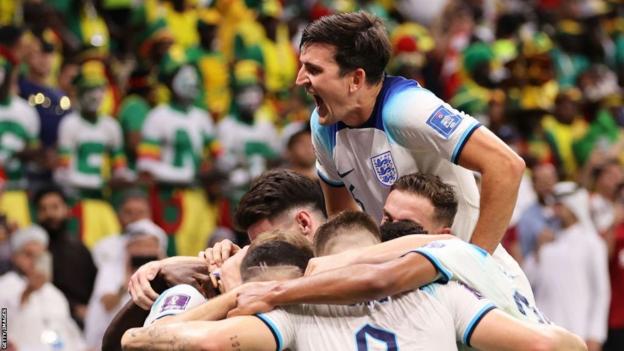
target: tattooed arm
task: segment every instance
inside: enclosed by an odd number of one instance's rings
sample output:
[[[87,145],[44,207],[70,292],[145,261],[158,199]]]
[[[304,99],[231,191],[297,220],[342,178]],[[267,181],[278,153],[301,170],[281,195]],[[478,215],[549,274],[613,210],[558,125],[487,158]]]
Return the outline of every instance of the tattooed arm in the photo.
[[[158,324],[143,328],[136,328],[128,330],[124,335],[122,339],[123,350],[130,351],[148,350],[153,351],[190,351],[199,350],[242,351],[274,351],[277,346],[271,330],[258,318],[254,316],[237,317],[215,322],[205,321],[196,321],[166,324]]]

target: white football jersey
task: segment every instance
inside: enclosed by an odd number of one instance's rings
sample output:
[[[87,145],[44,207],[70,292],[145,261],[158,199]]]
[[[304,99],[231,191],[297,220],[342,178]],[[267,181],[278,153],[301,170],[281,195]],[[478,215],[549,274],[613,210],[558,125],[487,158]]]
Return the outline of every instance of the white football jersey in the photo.
[[[457,350],[457,341],[469,345],[472,333],[484,315],[495,308],[491,302],[480,298],[460,284],[451,282],[445,285],[435,284],[404,294],[376,301],[349,306],[339,305],[303,305],[291,306],[257,315],[268,327],[274,335],[279,350],[290,348],[298,351],[371,350],[397,351],[402,350],[434,350],[438,351]]]
[[[453,108],[429,91],[419,86],[417,82],[400,77],[386,76],[371,116],[365,124],[353,129],[340,122],[325,126],[320,124],[316,109],[311,116],[311,125],[319,175],[328,185],[345,186],[363,209],[378,221],[382,218],[384,204],[391,186],[399,177],[419,171],[437,175],[446,183],[452,185],[458,195],[458,211],[452,230],[464,240],[469,240],[479,215],[479,194],[472,171],[456,165],[463,147],[471,135],[480,125],[475,119]]]
[[[19,182],[24,180],[24,168],[22,162],[17,158],[11,157],[17,152],[23,151],[30,144],[36,144],[38,140],[40,127],[40,123],[37,111],[24,100],[17,96],[11,96],[10,101],[8,105],[0,105],[0,163],[8,180],[12,182]]]
[[[200,164],[205,155],[205,147],[214,140],[215,131],[213,121],[208,113],[192,106],[187,112],[181,111],[166,104],[154,108],[148,115],[142,128],[142,139],[138,155],[137,169],[150,172],[159,182],[189,184],[194,181]]]
[[[105,116],[99,116],[94,124],[82,117],[76,111],[64,117],[59,127],[59,133],[58,144],[61,160],[65,167],[57,173],[57,179],[67,185],[79,188],[96,190],[101,189],[104,183],[104,174],[109,172],[103,168],[106,166],[105,159],[108,156],[113,168],[120,161],[119,167],[125,167],[125,157],[123,153],[123,139],[121,129],[117,121],[111,117]]]
[[[479,294],[491,301],[500,309],[519,319],[534,323],[548,324],[550,323],[537,308],[532,292],[529,287],[517,283],[513,276],[509,273],[490,255],[484,250],[479,247],[460,240],[442,240],[432,242],[425,246],[411,251],[423,255],[433,264],[441,275],[441,282],[453,280],[464,283]]]

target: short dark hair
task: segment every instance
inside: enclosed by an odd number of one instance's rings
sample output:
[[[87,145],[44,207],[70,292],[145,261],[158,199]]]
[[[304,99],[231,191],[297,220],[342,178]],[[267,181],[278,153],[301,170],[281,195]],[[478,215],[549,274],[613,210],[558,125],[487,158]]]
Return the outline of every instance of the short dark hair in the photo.
[[[404,220],[392,221],[388,221],[384,223],[380,226],[381,240],[383,242],[389,241],[398,238],[408,235],[417,234],[428,234],[428,232],[419,224],[411,220],[405,219]]]
[[[345,235],[353,230],[362,229],[368,232],[378,240],[381,241],[381,237],[379,229],[372,217],[364,212],[354,211],[343,211],[319,227],[314,237],[314,250],[317,255],[322,255],[329,250],[327,246],[330,240],[338,236]]]
[[[249,248],[241,263],[240,270],[243,281],[249,280],[249,267],[255,267],[294,266],[299,268],[302,273],[305,272],[309,260],[314,257],[311,247],[297,246],[285,241],[277,240],[265,242],[259,245]]]
[[[449,227],[452,226],[457,210],[458,204],[454,189],[451,185],[445,183],[436,175],[417,172],[400,177],[392,186],[390,191],[395,190],[410,192],[425,197],[430,200],[434,207],[435,222]]]
[[[334,58],[340,69],[340,74],[343,75],[361,67],[366,73],[366,79],[369,84],[377,83],[382,79],[384,71],[391,55],[391,45],[384,26],[380,18],[366,12],[361,11],[353,13],[343,13],[323,17],[309,24],[304,30],[300,44],[300,49],[310,44],[329,44],[336,48]]]
[[[43,187],[36,191],[33,197],[33,201],[36,207],[38,208],[42,199],[46,196],[51,194],[55,194],[59,196],[67,206],[68,204],[68,198],[62,188],[54,184],[50,184]]]
[[[246,231],[252,225],[263,219],[272,219],[297,206],[309,206],[326,216],[325,208],[322,191],[318,183],[306,177],[289,170],[280,169],[266,172],[256,179],[252,184],[248,192],[244,194],[240,201],[234,217],[237,229],[241,231]]]

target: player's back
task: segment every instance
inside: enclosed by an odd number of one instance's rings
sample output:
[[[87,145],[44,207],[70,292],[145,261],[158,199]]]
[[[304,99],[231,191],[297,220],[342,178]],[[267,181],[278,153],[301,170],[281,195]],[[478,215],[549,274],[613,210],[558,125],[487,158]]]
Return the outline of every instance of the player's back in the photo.
[[[373,350],[457,350],[456,341],[470,336],[472,327],[469,322],[488,312],[493,306],[486,300],[479,300],[470,292],[459,284],[452,282],[446,285],[433,284],[423,289],[376,301],[349,306],[329,305],[300,305],[273,311],[259,316],[273,331],[280,350],[288,348],[303,351],[356,350],[360,351]]]

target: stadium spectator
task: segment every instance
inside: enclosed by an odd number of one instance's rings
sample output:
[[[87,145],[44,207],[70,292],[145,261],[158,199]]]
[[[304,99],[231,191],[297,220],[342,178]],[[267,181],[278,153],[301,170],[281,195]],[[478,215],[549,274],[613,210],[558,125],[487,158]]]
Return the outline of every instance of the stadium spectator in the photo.
[[[539,245],[554,239],[554,231],[558,229],[559,225],[557,220],[552,212],[553,189],[558,180],[555,167],[551,164],[538,164],[533,167],[531,176],[533,188],[537,197],[536,201],[532,204],[521,214],[516,226],[522,254],[525,257],[535,251]]]
[[[554,211],[561,224],[561,229],[556,231],[554,241],[543,244],[524,260],[524,268],[534,288],[537,305],[550,320],[578,335],[586,341],[589,350],[600,350],[607,335],[607,324],[610,293],[609,288],[607,247],[592,225],[589,210],[589,196],[587,190],[580,188],[573,182],[560,182],[555,185],[554,190],[555,199]]]
[[[126,303],[130,298],[126,291],[128,278],[139,267],[145,263],[163,258],[166,252],[167,240],[165,232],[148,219],[142,219],[131,223],[126,227],[121,255],[116,262],[107,262],[99,268],[93,292],[87,310],[85,320],[85,337],[88,346],[96,350],[101,349],[102,339],[106,328],[116,314]]]
[[[76,237],[71,236],[68,230],[70,213],[65,196],[60,188],[53,186],[40,189],[35,195],[33,201],[36,208],[37,218],[37,223],[46,231],[49,238],[49,250],[52,255],[52,265],[53,269],[52,282],[65,296],[69,303],[72,316],[81,326],[84,320],[87,305],[93,290],[97,269],[89,251]]]
[[[621,222],[615,226],[612,236],[606,240],[609,247],[609,268],[611,287],[611,298],[608,327],[609,328],[606,342],[603,346],[604,351],[615,351],[624,347],[624,223]],[[620,186],[617,192],[616,199],[616,212],[622,212],[624,205],[624,187]]]
[[[48,237],[42,229],[36,226],[31,226],[15,232],[11,239],[12,259],[15,270],[0,276],[0,304],[8,309],[7,330],[10,330],[9,341],[19,350],[68,349],[80,351],[85,350],[85,345],[81,332],[69,313],[70,309],[68,301],[58,288],[50,283],[52,272],[52,260],[47,249]]]
[[[28,186],[26,175],[27,162],[33,159],[39,147],[39,138],[40,122],[35,109],[13,92],[13,81],[16,74],[19,60],[18,53],[15,49],[22,40],[22,31],[14,27],[0,27],[0,136],[0,180],[4,189],[0,202],[0,211],[6,214],[10,221],[14,221],[21,227],[29,225],[31,221],[26,190]]]
[[[28,101],[30,105],[35,107],[38,113],[40,129],[37,136],[41,143],[42,152],[37,159],[37,167],[30,170],[29,179],[32,187],[36,188],[52,180],[52,172],[55,167],[57,141],[60,122],[71,110],[71,103],[69,97],[59,90],[51,86],[49,82],[52,75],[54,54],[54,48],[53,44],[45,40],[43,36],[30,35],[29,49],[24,60],[28,69],[25,75],[20,76],[19,83],[19,93],[22,98]]]
[[[291,128],[298,128],[286,135],[284,135],[286,131],[283,131],[283,138],[287,136],[286,145],[286,153],[287,167],[293,171],[314,180],[318,179],[317,173],[314,165],[316,160],[311,139],[311,132],[308,125],[303,126],[300,124],[293,123]]]
[[[213,122],[208,113],[193,106],[199,87],[199,79],[196,69],[184,61],[169,56],[165,64],[165,70],[161,72],[161,77],[172,94],[170,103],[158,105],[150,111],[142,127],[142,137],[138,152],[137,169],[140,177],[150,185],[150,190],[153,215],[156,223],[170,235],[169,254],[194,255],[204,248],[215,225],[206,214],[208,210],[203,191],[197,185],[200,174],[207,171],[218,152],[218,147]]]
[[[116,235],[110,236],[99,241],[94,247],[92,252],[95,263],[98,268],[108,263],[117,262],[124,262],[123,255],[126,239],[127,229],[130,224],[142,220],[151,218],[151,212],[147,195],[143,192],[139,190],[129,190],[124,193],[118,206],[117,217],[121,226],[121,235]]]

